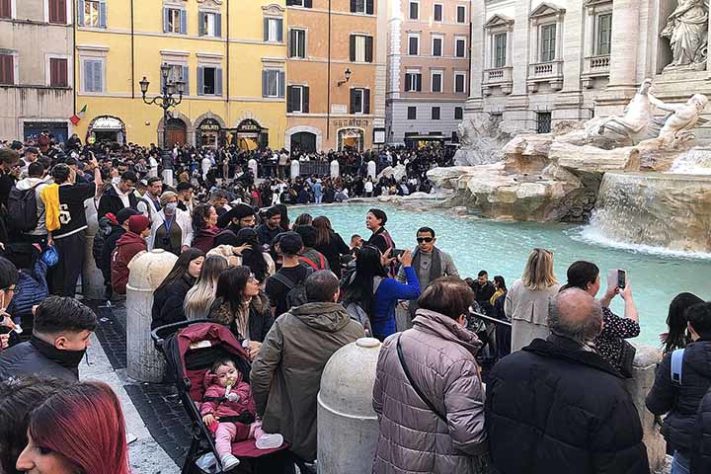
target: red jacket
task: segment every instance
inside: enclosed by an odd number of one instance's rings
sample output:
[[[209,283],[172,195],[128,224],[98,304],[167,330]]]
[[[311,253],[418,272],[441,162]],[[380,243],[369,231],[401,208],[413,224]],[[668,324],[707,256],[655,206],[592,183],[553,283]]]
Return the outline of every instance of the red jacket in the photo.
[[[113,291],[119,294],[125,294],[129,275],[128,264],[135,255],[142,251],[147,251],[147,245],[144,239],[139,235],[128,231],[120,237],[117,243],[111,259],[111,283]]]
[[[256,409],[249,384],[239,380],[235,387],[230,391],[239,395],[239,399],[235,401],[223,400],[210,400],[206,401],[201,405],[200,410],[201,415],[213,414],[217,417],[238,416],[245,411],[255,416],[256,414]],[[220,398],[225,397],[226,389],[217,384],[217,375],[207,372],[204,381],[205,390],[204,397],[213,398]]]

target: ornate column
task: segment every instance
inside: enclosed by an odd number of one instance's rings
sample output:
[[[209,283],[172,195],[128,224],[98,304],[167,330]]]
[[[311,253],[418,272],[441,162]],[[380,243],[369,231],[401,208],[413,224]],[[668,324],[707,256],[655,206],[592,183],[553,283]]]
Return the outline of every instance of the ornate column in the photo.
[[[636,36],[635,32],[639,31],[639,24],[640,4],[639,0],[614,0],[613,5],[610,68],[610,80],[606,91],[610,93],[609,100],[616,100],[625,101],[634,95],[636,88],[636,71],[639,42],[636,37],[630,42],[630,36]]]
[[[484,27],[486,11],[485,5],[482,3],[480,8],[470,7],[471,17],[470,43],[471,67],[469,75],[470,83],[469,97],[466,105],[467,111],[477,113],[483,110],[482,82],[485,65]]]

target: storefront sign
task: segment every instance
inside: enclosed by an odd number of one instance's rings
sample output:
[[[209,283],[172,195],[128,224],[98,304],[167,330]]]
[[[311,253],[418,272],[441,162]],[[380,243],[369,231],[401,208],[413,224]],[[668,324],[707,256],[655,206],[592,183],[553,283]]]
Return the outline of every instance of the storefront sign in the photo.
[[[350,119],[345,119],[335,120],[333,123],[334,127],[338,128],[349,127],[369,127],[369,120],[363,119],[352,118]]]
[[[199,127],[202,132],[211,132],[218,131],[222,130],[220,125],[216,120],[212,119],[206,119],[201,123],[200,127]]]

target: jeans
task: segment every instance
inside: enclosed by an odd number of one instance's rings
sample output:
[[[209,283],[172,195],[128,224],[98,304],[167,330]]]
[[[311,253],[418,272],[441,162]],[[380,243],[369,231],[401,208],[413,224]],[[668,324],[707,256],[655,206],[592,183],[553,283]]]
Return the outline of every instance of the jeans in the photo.
[[[671,474],[690,474],[690,460],[686,455],[681,453],[677,450],[675,450],[671,469]]]

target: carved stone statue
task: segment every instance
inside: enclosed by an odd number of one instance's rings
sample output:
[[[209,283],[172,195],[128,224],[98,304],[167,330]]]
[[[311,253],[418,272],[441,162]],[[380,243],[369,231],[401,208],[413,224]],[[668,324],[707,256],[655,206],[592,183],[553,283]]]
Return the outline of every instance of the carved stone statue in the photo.
[[[619,135],[630,138],[633,143],[637,143],[646,137],[648,127],[653,119],[653,102],[657,100],[649,93],[652,84],[652,80],[648,78],[643,81],[638,91],[624,110],[624,115],[607,117],[600,122],[594,122],[598,127],[597,134],[602,135],[607,129]]]
[[[668,18],[667,24],[661,33],[661,37],[668,37],[672,51],[673,60],[667,67],[675,68],[680,67],[688,67],[696,69],[704,69],[707,57],[708,37],[708,13],[709,7],[708,0],[680,0],[676,8]]]
[[[685,104],[668,104],[658,101],[654,104],[660,109],[672,112],[666,119],[661,129],[657,138],[661,145],[669,145],[678,139],[684,139],[689,130],[695,127],[699,122],[703,123],[703,119],[700,119],[700,115],[708,102],[707,97],[701,94],[694,94]]]
[[[488,114],[481,114],[467,118],[458,125],[457,131],[461,148],[456,152],[454,160],[457,166],[472,166],[497,162],[504,158],[501,150],[511,137],[508,133],[503,132],[500,127],[500,119]]]

